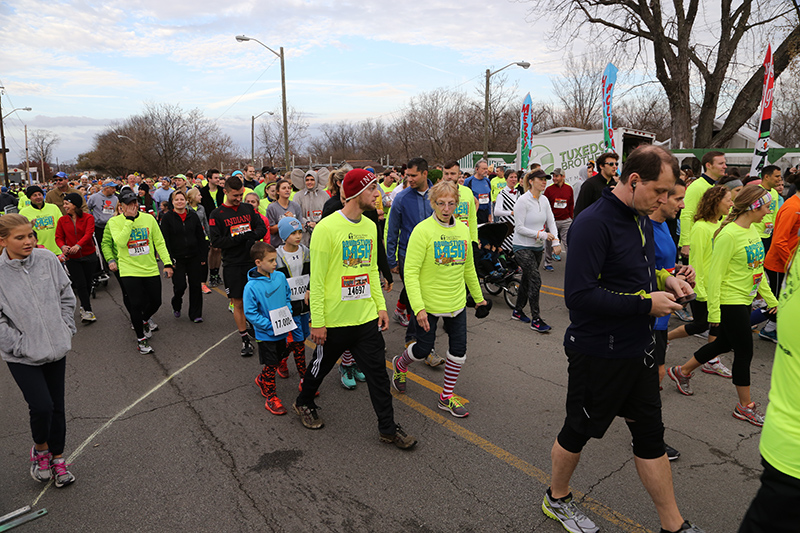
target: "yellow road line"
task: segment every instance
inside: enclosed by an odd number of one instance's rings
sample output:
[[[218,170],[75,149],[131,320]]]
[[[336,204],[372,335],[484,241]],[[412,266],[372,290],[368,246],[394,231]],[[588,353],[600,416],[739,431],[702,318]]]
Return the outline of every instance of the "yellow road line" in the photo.
[[[547,295],[552,295],[564,298],[564,295],[547,291],[540,290],[540,293],[549,294]]]
[[[542,287],[564,292],[563,291],[565,290],[562,288],[555,287],[544,285],[542,285]]]
[[[464,428],[450,419],[445,417],[405,395],[398,394],[392,390],[393,397],[474,445],[480,448],[509,465],[519,470],[545,486],[549,486],[550,478],[548,474],[527,462],[478,435]],[[572,490],[575,499],[582,500],[581,505],[617,526],[620,531],[642,533],[653,533],[652,531],[628,517],[610,508],[597,500],[578,491]]]
[[[409,371],[407,374],[407,379],[411,380],[436,393],[441,394],[443,388],[426,379]],[[305,340],[305,345],[312,349],[312,350],[316,348],[315,344],[309,340]],[[469,400],[461,396],[457,395],[455,396],[463,403],[469,403]],[[392,371],[391,363],[390,361],[386,361],[386,367]]]

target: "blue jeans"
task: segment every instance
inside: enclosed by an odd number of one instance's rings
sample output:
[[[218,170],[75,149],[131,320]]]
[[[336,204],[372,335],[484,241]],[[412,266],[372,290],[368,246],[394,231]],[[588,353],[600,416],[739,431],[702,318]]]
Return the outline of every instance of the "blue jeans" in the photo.
[[[443,319],[443,326],[445,331],[448,335],[449,345],[449,353],[455,357],[464,357],[466,353],[467,329],[467,310],[465,309],[455,317],[441,317],[428,314],[428,321],[431,329],[427,332],[418,326],[416,332],[416,337],[417,341],[413,348],[413,358],[421,360],[427,357],[433,349],[436,336],[436,331],[439,319]]]

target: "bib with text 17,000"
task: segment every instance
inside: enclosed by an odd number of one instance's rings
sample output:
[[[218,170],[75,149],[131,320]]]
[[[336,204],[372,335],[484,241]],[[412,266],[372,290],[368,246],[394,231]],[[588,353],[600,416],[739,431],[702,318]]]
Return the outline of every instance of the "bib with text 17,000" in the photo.
[[[308,275],[302,275],[289,278],[286,280],[290,290],[290,301],[300,301],[304,299],[309,284],[310,276]]]
[[[291,311],[287,305],[279,308],[270,310],[269,315],[273,330],[273,334],[276,336],[282,335],[297,328],[297,326],[292,316]]]
[[[341,279],[341,301],[349,301],[366,299],[371,298],[371,293],[368,274],[359,274],[361,275],[347,276],[343,276]]]

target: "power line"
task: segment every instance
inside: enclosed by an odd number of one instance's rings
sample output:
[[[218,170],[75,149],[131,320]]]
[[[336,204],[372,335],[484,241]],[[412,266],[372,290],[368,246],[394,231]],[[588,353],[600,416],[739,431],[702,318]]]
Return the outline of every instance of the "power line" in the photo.
[[[223,116],[247,94],[252,88],[261,78],[273,65],[277,61],[277,57],[272,60],[272,61],[256,79],[246,90],[246,91],[239,96],[224,112],[215,119],[215,122],[219,120]]]

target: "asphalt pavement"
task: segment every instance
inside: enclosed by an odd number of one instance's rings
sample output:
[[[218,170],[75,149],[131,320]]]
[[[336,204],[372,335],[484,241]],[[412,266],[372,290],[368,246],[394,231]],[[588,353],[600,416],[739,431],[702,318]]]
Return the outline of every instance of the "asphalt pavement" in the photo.
[[[498,295],[489,318],[478,320],[469,309],[467,359],[455,390],[468,401],[469,418],[457,419],[437,408],[436,398],[443,381],[443,366],[411,365],[407,395],[394,395],[395,419],[420,441],[414,450],[404,451],[378,441],[377,422],[363,382],[353,392],[342,388],[336,368],[326,377],[317,400],[326,427],[317,431],[306,430],[290,407],[297,393],[298,378],[291,362],[289,379],[278,379],[278,394],[291,413],[280,417],[268,413],[254,380],[260,369],[257,359],[239,357],[240,342],[222,291],[205,295],[204,324],[192,324],[186,316],[175,319],[170,308],[171,282],[163,279],[163,305],[154,318],[160,327],[152,339],[155,354],[139,355],[115,279],[93,301],[97,323],[79,326],[67,359],[67,454],[77,481],[63,490],[37,483],[28,475],[30,440],[26,405],[8,370],[0,370],[0,516],[28,504],[48,514],[15,530],[52,532],[275,531],[555,532],[564,530],[539,509],[550,471],[550,449],[563,421],[567,377],[562,338],[569,318],[563,299],[563,263],[555,263],[555,272],[542,272],[541,315],[554,329],[545,336],[510,318],[510,310]],[[683,454],[671,467],[681,513],[711,533],[734,533],[760,482],[759,429],[731,416],[737,398],[730,380],[698,372],[692,383],[696,395],[684,398],[666,377],[662,394],[667,442]],[[603,439],[588,443],[571,484],[587,514],[606,532],[660,530],[655,508],[637,477],[627,427],[617,419]],[[754,399],[766,405],[774,345],[756,338],[751,381]],[[705,341],[692,337],[671,343],[666,364],[679,364]],[[403,328],[393,321],[385,335],[388,361],[403,349]],[[391,311],[399,293],[399,282],[385,298]],[[440,325],[437,352],[446,353],[447,339]],[[732,353],[722,359],[730,367]]]

